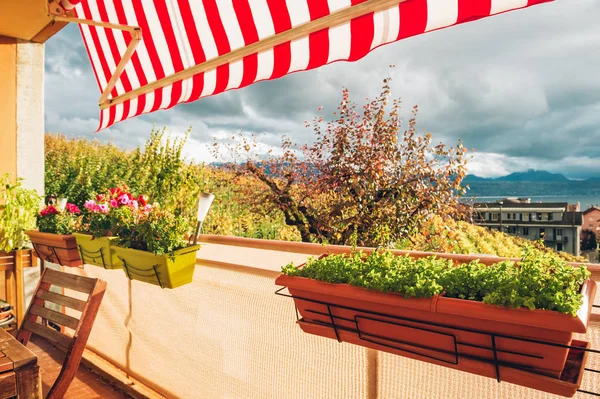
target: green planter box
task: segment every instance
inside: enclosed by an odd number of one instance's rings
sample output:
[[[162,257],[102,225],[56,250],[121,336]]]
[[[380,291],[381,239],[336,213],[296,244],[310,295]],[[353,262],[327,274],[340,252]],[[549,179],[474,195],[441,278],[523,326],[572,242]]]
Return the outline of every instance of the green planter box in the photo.
[[[84,264],[88,264],[106,268],[107,269],[122,269],[122,263],[113,249],[114,245],[110,245],[118,240],[118,237],[107,237],[93,238],[93,236],[85,234],[74,233],[73,236],[75,237],[80,256]]]
[[[124,271],[130,279],[134,279],[152,284],[158,285],[162,288],[175,288],[190,283],[192,280],[196,262],[196,253],[201,245],[193,245],[174,252],[173,254],[157,255],[149,252],[120,247],[113,245],[111,247],[122,262]]]

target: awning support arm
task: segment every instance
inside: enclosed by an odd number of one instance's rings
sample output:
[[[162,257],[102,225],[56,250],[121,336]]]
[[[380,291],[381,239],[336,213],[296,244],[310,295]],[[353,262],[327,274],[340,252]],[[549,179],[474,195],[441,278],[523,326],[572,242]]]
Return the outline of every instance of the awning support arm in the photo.
[[[108,97],[122,73],[125,67],[130,60],[135,50],[142,38],[142,32],[140,27],[116,24],[105,22],[100,22],[96,21],[63,16],[65,13],[51,6],[54,4],[50,2],[49,7],[49,15],[53,17],[54,21],[75,23],[120,30],[129,32],[131,35],[131,41],[103,91],[99,100],[99,105],[101,107],[109,102]],[[55,15],[60,12],[62,14]]]

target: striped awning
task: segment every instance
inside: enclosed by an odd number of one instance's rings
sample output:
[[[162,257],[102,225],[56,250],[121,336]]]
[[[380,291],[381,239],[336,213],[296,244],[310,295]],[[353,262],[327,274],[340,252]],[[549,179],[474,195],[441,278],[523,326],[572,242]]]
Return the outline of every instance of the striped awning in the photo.
[[[297,71],[304,71],[337,61],[356,61],[377,47],[412,36],[516,9],[532,6],[549,0],[191,0],[133,0],[123,1],[101,0],[59,0],[65,9],[70,9],[80,21],[80,28],[100,89],[104,93],[100,102],[101,113],[99,130],[130,118],[233,89],[241,88],[262,80],[275,79]],[[89,25],[90,21],[110,23]]]

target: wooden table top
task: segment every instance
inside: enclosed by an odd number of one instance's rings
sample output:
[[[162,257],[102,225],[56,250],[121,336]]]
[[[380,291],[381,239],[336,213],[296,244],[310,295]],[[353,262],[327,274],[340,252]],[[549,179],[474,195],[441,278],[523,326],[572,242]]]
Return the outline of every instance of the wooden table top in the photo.
[[[37,364],[37,356],[30,350],[19,342],[10,334],[3,329],[0,329],[0,374],[12,370],[17,370],[25,366]]]

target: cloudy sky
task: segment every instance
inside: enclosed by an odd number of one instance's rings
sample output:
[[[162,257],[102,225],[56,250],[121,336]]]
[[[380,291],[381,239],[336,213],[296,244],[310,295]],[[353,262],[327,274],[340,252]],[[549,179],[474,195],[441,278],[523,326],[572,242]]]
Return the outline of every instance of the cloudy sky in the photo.
[[[239,131],[258,134],[265,145],[276,146],[282,134],[290,135],[299,143],[311,141],[312,131],[304,127],[304,121],[312,119],[321,105],[325,115],[332,114],[339,101],[342,87],[348,87],[353,99],[360,103],[379,93],[382,79],[391,74],[393,94],[403,100],[407,119],[412,105],[419,104],[418,126],[431,132],[435,140],[450,143],[462,138],[467,147],[476,149],[468,171],[484,177],[498,176],[530,168],[561,172],[574,179],[600,175],[600,0],[557,0],[551,3],[430,33],[381,47],[360,61],[352,63],[339,62],[313,71],[298,73],[273,81],[263,82],[241,89],[129,120],[97,133],[99,91],[78,30],[75,25],[67,26],[46,44],[46,131],[113,142],[123,148],[134,148],[146,141],[153,126],[165,127],[175,135],[181,135],[191,126],[192,131],[185,155],[200,161],[211,162],[207,145],[216,137],[223,137]]]

